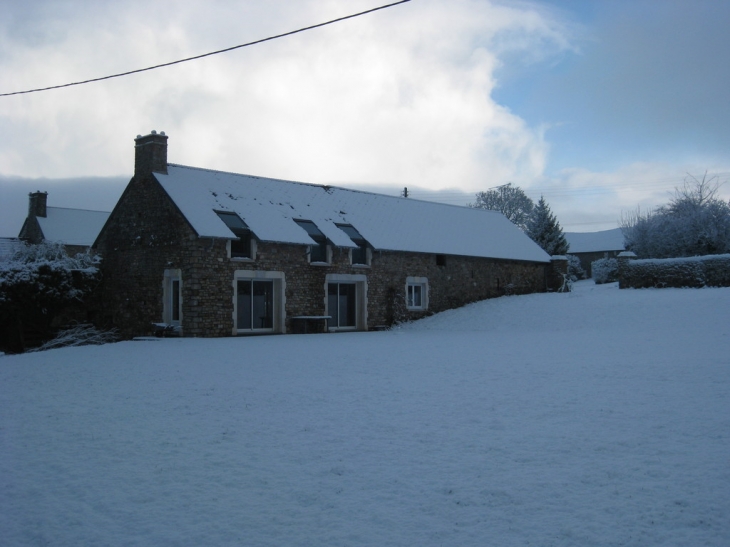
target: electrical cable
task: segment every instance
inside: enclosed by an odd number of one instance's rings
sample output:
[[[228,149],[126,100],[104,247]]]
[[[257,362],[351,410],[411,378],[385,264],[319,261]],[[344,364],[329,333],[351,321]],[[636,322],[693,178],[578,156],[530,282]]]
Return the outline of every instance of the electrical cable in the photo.
[[[329,25],[371,13],[411,1],[409,0],[401,0],[392,3],[335,19],[273,36],[215,51],[179,60],[156,65],[144,68],[87,80],[35,89],[5,93],[0,93],[1,97],[32,93],[75,86],[111,79],[157,69],[187,62],[223,53],[273,40]]]

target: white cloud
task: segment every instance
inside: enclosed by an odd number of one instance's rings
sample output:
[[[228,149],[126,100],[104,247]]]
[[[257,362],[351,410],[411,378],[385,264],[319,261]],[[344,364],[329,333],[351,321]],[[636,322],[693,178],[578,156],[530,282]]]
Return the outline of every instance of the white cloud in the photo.
[[[667,203],[674,194],[674,189],[682,185],[685,178],[689,175],[702,176],[706,169],[709,176],[716,176],[719,182],[730,180],[730,164],[704,166],[696,164],[677,165],[666,163],[647,163],[630,164],[610,172],[594,172],[579,168],[565,169],[555,177],[534,182],[527,189],[529,195],[534,198],[544,195],[557,217],[568,231],[592,231],[617,227],[623,214],[637,209],[650,210]],[[730,185],[724,185],[717,196],[725,200],[730,199]]]
[[[205,167],[318,182],[358,182],[412,184],[432,189],[455,187],[473,191],[505,180],[526,181],[542,174],[548,149],[539,128],[533,128],[491,98],[500,52],[516,48],[528,51],[559,51],[569,46],[557,22],[534,10],[473,0],[446,2],[421,0],[321,29],[194,62],[120,79],[31,95],[5,98],[0,102],[0,173],[28,176],[66,177],[129,174],[132,170],[133,136],[154,128],[170,134],[170,161]],[[17,89],[87,78],[171,60],[306,25],[378,5],[374,2],[351,2],[299,1],[294,14],[287,3],[192,2],[178,5],[120,2],[93,8],[82,17],[29,19],[25,23],[37,26],[39,39],[24,44],[5,33],[3,43],[13,46],[14,53],[0,58],[5,88]]]
[[[415,0],[410,3],[309,32],[188,63],[118,79],[37,94],[0,98],[0,175],[50,178],[132,176],[134,136],[156,128],[169,134],[169,158],[172,162],[272,177],[364,187],[395,194],[406,185],[414,196],[464,204],[477,192],[509,181],[521,186],[536,200],[543,193],[560,220],[569,230],[591,230],[614,227],[623,210],[661,205],[687,172],[730,172],[730,164],[694,157],[663,163],[634,163],[603,172],[581,168],[580,160],[550,176],[545,171],[551,152],[544,126],[531,125],[494,99],[500,76],[510,64],[545,66],[576,50],[574,36],[587,33],[562,13],[537,2],[490,2],[483,0]],[[11,5],[0,27],[0,71],[3,75],[2,92],[85,79],[161,63],[254,40],[380,5],[375,0],[320,0],[248,2],[193,1],[174,4],[124,0],[112,3],[38,2]],[[0,178],[4,196],[15,195],[12,213],[4,202],[0,216],[7,218],[26,208],[27,191],[49,189],[49,202],[74,204],[85,191],[67,181],[46,188],[8,183],[8,178]],[[4,222],[2,235],[15,235],[21,226],[8,228]],[[118,191],[98,186],[105,198]]]

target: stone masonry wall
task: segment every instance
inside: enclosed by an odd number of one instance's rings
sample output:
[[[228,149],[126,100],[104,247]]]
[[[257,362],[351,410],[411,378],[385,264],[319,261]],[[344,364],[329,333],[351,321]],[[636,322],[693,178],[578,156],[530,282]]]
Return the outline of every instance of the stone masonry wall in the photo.
[[[258,242],[255,262],[228,259],[225,240],[198,237],[157,182],[150,178],[136,177],[130,183],[100,236],[97,247],[102,256],[103,279],[97,313],[98,322],[108,326],[116,326],[125,337],[152,333],[152,323],[161,321],[163,313],[163,273],[165,269],[180,269],[182,276],[182,329],[184,336],[230,336],[233,332],[233,280],[235,270],[281,271],[285,273],[286,318],[298,315],[323,315],[325,311],[325,279],[327,274],[363,274],[367,276],[368,328],[389,325],[396,319],[413,319],[490,297],[545,291],[545,265],[540,264],[445,255],[440,261],[432,254],[373,251],[371,266],[351,266],[347,249],[333,248],[331,265],[314,265],[307,263],[306,246]],[[429,285],[429,305],[426,311],[408,311],[405,307],[406,276],[427,277]],[[286,331],[291,332],[292,326],[287,318]]]
[[[151,322],[162,320],[162,286],[164,270],[176,264],[187,263],[186,256],[190,247],[198,243],[197,236],[156,181],[148,178],[134,177],[127,187],[96,242],[95,249],[102,257],[102,279],[95,310],[96,322],[105,327],[116,326],[124,337],[152,333]]]

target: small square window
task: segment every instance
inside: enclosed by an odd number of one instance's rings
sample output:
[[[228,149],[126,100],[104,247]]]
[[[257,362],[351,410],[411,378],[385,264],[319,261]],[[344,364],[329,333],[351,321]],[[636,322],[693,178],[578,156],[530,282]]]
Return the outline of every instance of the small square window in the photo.
[[[352,225],[346,224],[337,224],[336,226],[346,233],[348,237],[359,247],[351,249],[351,265],[370,265],[370,256],[368,243],[357,230]]]
[[[308,220],[294,220],[298,225],[305,230],[314,243],[310,247],[309,259],[310,263],[330,263],[327,240],[325,236],[313,222]]]
[[[230,230],[239,239],[234,239],[230,240],[230,258],[236,258],[254,259],[254,241],[251,231],[244,221],[235,213],[229,212],[216,212],[219,217],[226,225]]]
[[[439,266],[445,266],[446,264],[446,259],[445,255],[439,254],[437,255],[436,256],[436,265]]]

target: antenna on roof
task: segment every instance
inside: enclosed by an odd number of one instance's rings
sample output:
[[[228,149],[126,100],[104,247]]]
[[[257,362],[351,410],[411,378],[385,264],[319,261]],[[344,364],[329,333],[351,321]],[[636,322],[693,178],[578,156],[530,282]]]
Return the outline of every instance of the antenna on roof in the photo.
[[[405,186],[404,189],[401,195],[402,197],[407,198],[409,197],[408,190],[407,186],[406,188]]]

